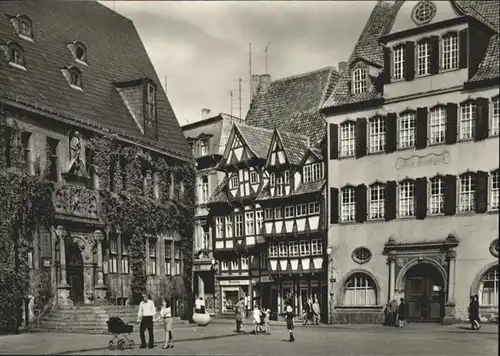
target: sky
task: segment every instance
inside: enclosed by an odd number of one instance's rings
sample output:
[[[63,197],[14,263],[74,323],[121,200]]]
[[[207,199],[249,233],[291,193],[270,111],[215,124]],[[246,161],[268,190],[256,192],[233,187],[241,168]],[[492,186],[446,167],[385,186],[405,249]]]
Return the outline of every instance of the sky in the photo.
[[[340,61],[347,61],[361,31],[375,5],[375,1],[114,1],[101,1],[107,6],[133,21],[159,77],[166,89],[168,97],[180,124],[192,123],[201,119],[201,108],[211,109],[211,117],[221,112],[240,116],[239,95],[239,81],[241,77],[241,113],[244,118],[248,110],[250,95],[249,42],[252,47],[252,74],[262,74],[266,72],[265,48],[269,45],[267,70],[273,80],[308,72],[330,66],[337,68]]]

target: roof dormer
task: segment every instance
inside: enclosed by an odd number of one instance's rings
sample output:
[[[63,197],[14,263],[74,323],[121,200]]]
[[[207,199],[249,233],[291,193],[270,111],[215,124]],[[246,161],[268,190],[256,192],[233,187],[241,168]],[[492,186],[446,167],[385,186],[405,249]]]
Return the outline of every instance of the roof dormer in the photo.
[[[81,42],[79,41],[75,41],[67,44],[68,48],[76,61],[82,64],[87,64],[87,49],[85,45]]]
[[[351,66],[351,73],[350,90],[353,95],[359,95],[370,91],[375,84],[381,72],[380,66],[366,61],[362,59],[356,59]]]
[[[19,37],[25,40],[29,41],[33,41],[33,31],[32,22],[26,15],[20,14],[19,15],[11,17],[10,19],[11,23],[13,26],[15,31]]]

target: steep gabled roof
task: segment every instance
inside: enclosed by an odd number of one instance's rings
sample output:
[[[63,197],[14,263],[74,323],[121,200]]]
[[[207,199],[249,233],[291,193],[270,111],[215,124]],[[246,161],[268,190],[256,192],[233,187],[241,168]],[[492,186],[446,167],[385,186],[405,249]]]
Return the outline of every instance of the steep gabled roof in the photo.
[[[331,93],[338,79],[338,72],[332,67],[326,68],[303,74],[272,81],[266,91],[258,94],[253,99],[245,120],[246,124],[273,129],[308,136],[313,144],[321,140],[325,133],[325,123],[318,111],[325,97]]]
[[[299,165],[303,154],[309,145],[309,141],[307,137],[300,135],[295,134],[288,132],[276,130],[276,134],[277,134],[282,144],[289,164],[294,165]]]
[[[23,47],[26,64],[26,71],[10,66],[4,58],[0,59],[0,101],[16,104],[31,110],[45,113],[92,128],[97,127],[146,144],[167,153],[187,159],[192,159],[191,151],[178,124],[177,120],[143,44],[132,21],[114,12],[108,8],[94,1],[1,1],[0,6],[0,42],[7,43],[14,40]],[[114,84],[140,80],[149,78],[157,88],[158,140],[151,139],[144,137]],[[24,14],[33,22],[33,41],[27,41],[19,38],[15,32],[9,18]],[[82,72],[83,91],[71,88],[62,73],[61,69],[73,65]],[[80,40],[86,47],[88,65],[76,62],[67,45]],[[137,100],[142,100],[142,93]]]
[[[255,154],[257,158],[265,159],[271,142],[273,131],[265,128],[246,125],[244,124],[235,124],[235,127],[239,132],[250,150]]]
[[[229,178],[225,177],[224,178],[218,185],[214,190],[208,201],[208,204],[221,203],[226,202],[228,201],[227,188],[228,183],[228,179]]]
[[[499,34],[497,33],[491,37],[485,56],[482,61],[479,65],[477,70],[473,77],[471,78],[470,82],[478,82],[493,79],[498,79],[500,70],[499,61],[500,56],[499,45]]]

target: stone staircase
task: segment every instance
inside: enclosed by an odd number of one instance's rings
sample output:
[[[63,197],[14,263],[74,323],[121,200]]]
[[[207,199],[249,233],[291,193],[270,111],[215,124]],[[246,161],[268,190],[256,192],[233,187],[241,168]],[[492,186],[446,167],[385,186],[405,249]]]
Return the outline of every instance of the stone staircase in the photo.
[[[106,322],[111,316],[121,318],[125,323],[130,322],[134,324],[134,331],[138,331],[138,327],[135,323],[137,319],[137,306],[96,305],[85,305],[69,306],[57,305],[51,312],[41,318],[39,322],[30,328],[31,331],[48,332],[61,332],[74,333],[97,334],[108,333],[107,323]],[[182,321],[178,317],[173,319],[175,324],[187,324],[187,321]]]

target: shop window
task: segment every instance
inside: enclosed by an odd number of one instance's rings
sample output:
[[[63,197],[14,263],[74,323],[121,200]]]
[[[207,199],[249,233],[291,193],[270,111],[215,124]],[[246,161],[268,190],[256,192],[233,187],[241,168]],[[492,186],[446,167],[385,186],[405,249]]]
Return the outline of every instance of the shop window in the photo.
[[[486,273],[482,276],[479,286],[479,302],[481,306],[489,306],[498,307],[499,289],[499,266],[497,265],[492,268]]]
[[[376,295],[376,289],[374,281],[367,275],[363,273],[356,273],[350,277],[347,281],[344,286],[344,295],[343,306],[372,306],[377,304]]]

